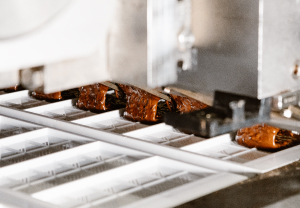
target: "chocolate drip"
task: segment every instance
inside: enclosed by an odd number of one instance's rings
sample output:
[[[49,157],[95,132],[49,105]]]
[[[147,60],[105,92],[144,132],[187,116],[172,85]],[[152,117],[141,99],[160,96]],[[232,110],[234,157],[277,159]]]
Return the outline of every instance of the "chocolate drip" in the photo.
[[[172,99],[173,103],[175,103],[174,107],[176,112],[180,112],[181,114],[191,112],[196,110],[200,110],[205,108],[209,106],[199,101],[192,98],[179,96],[178,95],[174,95],[170,94],[170,95]]]
[[[42,93],[42,92],[35,91],[31,93],[31,96],[36,99],[49,101],[52,102],[62,100],[63,98],[60,91],[58,92],[47,94]]]
[[[257,125],[247,128],[240,129],[237,133],[236,138],[237,143],[243,146],[245,146],[251,148],[265,149],[267,150],[278,149],[291,145],[295,140],[299,142],[299,135],[294,134],[290,131],[284,130],[264,124],[257,124]]]
[[[86,110],[95,110],[104,111],[109,109],[110,108],[110,104],[106,104],[106,94],[109,88],[109,87],[97,83],[97,84],[90,85],[82,87],[80,87],[79,92],[80,90],[80,95],[77,103],[76,104],[78,108]]]
[[[138,88],[127,85],[119,84],[120,88],[123,90],[126,95],[126,111],[124,115],[124,117],[130,120],[136,121],[151,122],[155,122],[160,121],[161,117],[157,115],[157,109],[160,98]]]

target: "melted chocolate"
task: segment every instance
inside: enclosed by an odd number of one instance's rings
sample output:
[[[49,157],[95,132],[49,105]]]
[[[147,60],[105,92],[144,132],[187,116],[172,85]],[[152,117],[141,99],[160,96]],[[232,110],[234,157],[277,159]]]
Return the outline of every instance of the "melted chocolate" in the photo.
[[[156,122],[160,120],[162,118],[157,113],[158,101],[159,103],[160,98],[149,93],[145,91],[135,87],[127,85],[119,84],[120,88],[123,90],[126,95],[126,112],[124,113],[124,117],[130,120],[136,121],[149,122]]]
[[[90,85],[82,87],[79,88],[80,94],[79,98],[76,104],[78,108],[86,110],[95,110],[104,111],[109,109],[110,107],[110,105],[105,103],[106,99],[106,94],[109,88],[109,87],[97,83],[97,84]]]
[[[42,93],[42,92],[35,91],[31,93],[31,96],[36,99],[50,101],[50,102],[62,100],[62,96],[60,91],[58,92],[47,94]]]
[[[13,92],[17,91],[24,90],[24,89],[21,85],[17,84],[11,87],[7,88],[4,89],[5,92]]]
[[[299,135],[295,135],[290,131],[284,130],[264,124],[257,124],[257,125],[247,128],[240,129],[237,133],[236,138],[237,143],[243,146],[245,146],[251,148],[265,149],[267,150],[278,149],[291,145],[293,142],[293,140],[289,138],[295,138],[299,137]],[[280,138],[284,138],[284,137],[288,138],[285,140]]]
[[[127,102],[126,103],[126,109],[124,117],[130,120],[136,121],[147,122],[156,122],[161,121],[165,113],[169,111],[177,112],[182,113],[186,113],[197,110],[203,109],[209,106],[201,102],[194,99],[171,94],[172,102],[165,101],[165,100],[161,101],[162,99],[156,96],[141,89],[131,86],[127,85],[119,84],[120,88],[123,90],[126,95]]]
[[[182,113],[180,114],[191,112],[196,110],[200,110],[205,108],[209,106],[199,101],[192,98],[179,96],[178,95],[174,95],[170,94],[171,97],[174,104],[175,110],[177,112]]]

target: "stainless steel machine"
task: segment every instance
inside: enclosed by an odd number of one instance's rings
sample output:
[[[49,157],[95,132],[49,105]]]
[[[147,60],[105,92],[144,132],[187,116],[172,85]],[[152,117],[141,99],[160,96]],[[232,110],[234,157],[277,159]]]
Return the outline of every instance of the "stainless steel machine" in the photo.
[[[111,80],[120,81],[151,87],[173,84],[195,91],[209,93],[219,90],[252,96],[260,99],[289,91],[297,90],[299,84],[298,75],[298,64],[299,33],[297,25],[299,18],[299,9],[298,0],[276,3],[267,0],[261,1],[204,1],[173,0],[161,1],[150,0],[143,2],[137,0],[123,1],[76,1],[51,1],[42,4],[37,1],[31,0],[25,3],[18,1],[2,1],[1,4],[0,45],[2,61],[1,68],[1,87],[8,86],[19,82],[18,77],[18,71],[33,67],[44,66],[42,78],[46,93],[97,81]],[[62,82],[66,76],[69,80],[68,85]],[[4,80],[4,74],[13,74]],[[182,69],[183,73],[178,73],[178,67]],[[72,79],[76,76],[81,79]],[[90,79],[88,74],[93,74]]]
[[[206,94],[211,96],[217,90],[244,95],[260,99],[279,95],[288,91],[296,96],[299,83],[298,61],[299,33],[297,23],[300,19],[298,0],[275,3],[271,1],[223,1],[187,0],[177,1],[173,0],[159,1],[151,0],[142,2],[138,0],[123,1],[117,0],[108,2],[104,1],[51,1],[44,3],[32,0],[25,3],[18,1],[6,1],[1,2],[0,37],[0,52],[2,59],[0,67],[1,78],[0,87],[7,87],[20,82],[31,89],[43,86],[46,93],[108,80],[119,81],[151,88],[161,86],[174,85],[178,87]],[[284,99],[287,104],[296,100]],[[38,71],[31,68],[41,66]],[[280,103],[273,105],[282,108]]]
[[[195,116],[199,119],[191,125],[191,115],[166,117],[166,123],[149,127],[122,119],[123,109],[97,115],[74,108],[75,99],[50,104],[29,98],[27,90],[14,93],[0,95],[0,203],[5,207],[164,207],[175,206],[240,182],[256,174],[267,172],[299,159],[299,146],[274,153],[239,146],[232,142],[230,133],[240,128],[263,122],[282,128],[300,132],[299,124],[300,112],[299,106],[300,60],[300,29],[297,25],[300,21],[300,2],[296,0],[282,1],[272,0],[103,0],[0,0],[0,89],[20,84],[31,90],[43,87],[45,94],[99,82],[110,81],[127,83],[146,88],[165,87],[178,88],[195,92],[206,101],[211,100],[212,108]],[[202,137],[183,133],[166,124],[171,124],[177,128],[197,126],[192,130]],[[207,141],[203,137],[213,137]]]

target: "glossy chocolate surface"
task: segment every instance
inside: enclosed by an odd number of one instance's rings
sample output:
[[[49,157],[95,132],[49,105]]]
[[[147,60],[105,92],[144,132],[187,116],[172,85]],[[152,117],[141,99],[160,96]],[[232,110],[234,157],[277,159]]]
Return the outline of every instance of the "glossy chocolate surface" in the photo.
[[[127,85],[119,84],[120,88],[123,90],[126,95],[126,111],[124,115],[124,117],[130,120],[137,121],[152,122],[156,122],[160,119],[162,119],[157,114],[157,109],[160,98],[149,93],[145,91],[135,87]]]
[[[109,104],[106,104],[106,95],[109,88],[109,87],[97,83],[92,85],[84,86],[79,88],[80,94],[79,98],[76,104],[78,108],[86,110],[97,110],[104,111],[109,109],[110,108]]]
[[[191,112],[196,110],[200,110],[205,108],[209,106],[199,101],[192,98],[175,95],[170,94],[171,97],[174,104],[175,109],[176,112],[185,113]]]
[[[264,124],[257,124],[257,125],[247,128],[240,129],[237,133],[236,138],[237,143],[243,146],[245,146],[250,148],[267,149],[265,150],[277,149],[285,147],[293,143],[294,142],[293,138],[295,139],[299,137],[299,135],[295,135],[290,131],[284,130]]]
[[[21,85],[17,84],[13,86],[8,88],[2,89],[6,92],[13,92],[17,91],[24,90],[24,89]]]
[[[57,101],[62,100],[62,97],[61,92],[58,92],[47,94],[42,93],[42,92],[35,91],[31,93],[31,96],[36,99],[50,101]]]

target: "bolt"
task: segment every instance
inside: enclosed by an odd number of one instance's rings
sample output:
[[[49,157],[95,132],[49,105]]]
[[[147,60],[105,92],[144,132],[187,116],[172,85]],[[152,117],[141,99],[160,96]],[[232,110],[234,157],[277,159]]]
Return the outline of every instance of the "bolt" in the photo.
[[[206,117],[208,119],[210,119],[212,117],[211,114],[207,114]]]
[[[294,68],[293,74],[293,78],[296,79],[298,79],[300,76],[300,71],[299,66],[297,63]]]
[[[191,30],[185,28],[179,35],[178,37],[179,45],[179,49],[182,51],[186,51],[192,48],[193,45],[195,41],[195,37],[192,32]]]

